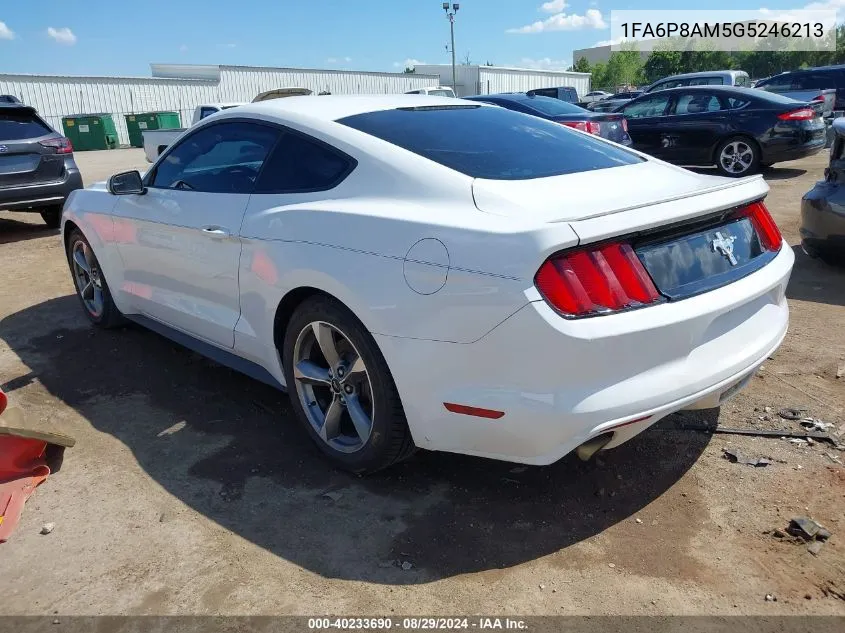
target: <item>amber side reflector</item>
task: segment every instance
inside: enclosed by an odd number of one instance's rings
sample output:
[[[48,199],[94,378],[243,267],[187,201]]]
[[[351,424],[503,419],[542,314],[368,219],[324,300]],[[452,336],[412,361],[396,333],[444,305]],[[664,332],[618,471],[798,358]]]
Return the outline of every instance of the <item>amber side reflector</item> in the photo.
[[[504,416],[504,412],[500,411],[474,407],[452,403],[444,403],[445,408],[449,411],[458,414],[466,415],[491,419],[498,419]]]

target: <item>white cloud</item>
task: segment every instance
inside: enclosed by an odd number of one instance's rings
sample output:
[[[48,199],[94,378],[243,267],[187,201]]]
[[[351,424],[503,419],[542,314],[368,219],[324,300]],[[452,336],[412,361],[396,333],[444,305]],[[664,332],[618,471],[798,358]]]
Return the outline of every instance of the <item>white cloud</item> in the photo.
[[[188,46],[184,44],[180,46],[179,51],[184,53],[184,52],[188,51]]]
[[[548,57],[540,59],[524,58],[520,59],[519,67],[540,70],[565,70],[572,64],[565,60],[554,60]]]
[[[507,29],[507,33],[515,33],[528,34],[555,31],[562,31],[592,29],[606,29],[608,26],[599,10],[595,9],[588,9],[584,15],[559,13],[541,21],[537,21],[531,24],[522,27]]]
[[[16,36],[14,32],[7,26],[5,22],[0,21],[0,39],[10,40],[15,39]]]
[[[540,8],[542,12],[554,14],[562,12],[568,5],[565,0],[552,0],[544,3]]]
[[[237,47],[237,44],[235,43],[228,43],[227,45],[226,43],[226,48],[231,49],[233,49]]]
[[[351,62],[352,58],[348,56],[338,58],[334,57],[330,57],[326,59],[326,63],[330,64],[347,63]]]
[[[402,62],[394,62],[393,65],[396,68],[406,68],[410,67],[412,68],[418,65],[424,65],[427,63],[413,58],[409,58]]]
[[[52,38],[57,42],[64,45],[74,45],[77,41],[77,36],[72,32],[70,28],[64,27],[60,28],[48,27],[46,32],[48,36]]]

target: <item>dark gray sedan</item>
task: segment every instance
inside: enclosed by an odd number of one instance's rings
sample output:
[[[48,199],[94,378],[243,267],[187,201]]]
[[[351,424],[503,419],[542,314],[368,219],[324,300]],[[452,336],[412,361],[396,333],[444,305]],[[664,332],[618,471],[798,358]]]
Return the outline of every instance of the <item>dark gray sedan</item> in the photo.
[[[825,179],[818,182],[802,199],[800,232],[804,251],[812,257],[818,257],[829,263],[845,262],[845,116],[834,120],[833,127],[835,138],[831,149],[829,167],[825,169]]]

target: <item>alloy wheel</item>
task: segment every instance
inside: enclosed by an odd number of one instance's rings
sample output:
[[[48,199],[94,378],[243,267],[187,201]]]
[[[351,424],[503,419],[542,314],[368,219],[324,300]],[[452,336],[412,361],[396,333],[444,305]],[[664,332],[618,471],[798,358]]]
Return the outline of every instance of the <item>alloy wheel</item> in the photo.
[[[105,303],[103,289],[103,282],[98,263],[91,249],[85,242],[80,240],[74,243],[71,256],[75,285],[83,303],[92,316],[99,317],[103,314]]]
[[[753,150],[748,143],[741,141],[734,141],[725,145],[720,152],[719,161],[724,170],[730,173],[737,174],[743,173],[749,169],[753,163],[754,157]]]
[[[300,331],[293,348],[293,369],[296,392],[308,420],[322,441],[339,452],[352,453],[359,451],[365,446],[372,432],[374,412],[372,386],[369,373],[360,354],[348,337],[337,327],[324,321],[316,321],[309,324]]]

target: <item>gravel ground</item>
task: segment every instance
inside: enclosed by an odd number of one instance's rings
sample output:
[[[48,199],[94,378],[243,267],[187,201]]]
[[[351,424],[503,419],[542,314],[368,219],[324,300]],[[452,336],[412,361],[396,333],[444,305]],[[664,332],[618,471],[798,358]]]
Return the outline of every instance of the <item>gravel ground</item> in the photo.
[[[808,259],[796,246],[799,198],[820,176],[828,158],[823,154],[768,170],[770,208],[798,258],[788,294],[793,320],[785,343],[746,390],[720,410],[674,415],[625,445],[586,465],[571,456],[550,467],[528,468],[447,454],[421,453],[407,463],[375,476],[359,479],[330,469],[295,425],[286,396],[137,328],[102,333],[89,327],[76,300],[57,233],[44,227],[38,216],[0,212],[0,382],[14,404],[76,437],[78,445],[66,452],[64,462],[27,504],[20,526],[2,550],[0,614],[442,614],[845,614],[845,454],[823,443],[800,447],[784,440],[713,434],[689,429],[692,425],[798,430],[796,423],[777,418],[779,408],[800,406],[840,427],[845,423],[845,378],[836,377],[845,360],[845,272]],[[87,184],[123,169],[146,168],[141,149],[76,154]],[[811,515],[834,533],[816,557],[803,546],[767,534],[797,515]],[[731,463],[722,457],[725,447],[774,460],[764,469]],[[38,534],[45,522],[56,523],[52,534]]]

